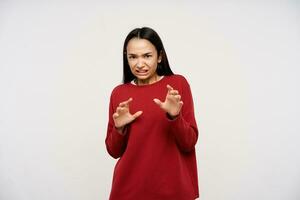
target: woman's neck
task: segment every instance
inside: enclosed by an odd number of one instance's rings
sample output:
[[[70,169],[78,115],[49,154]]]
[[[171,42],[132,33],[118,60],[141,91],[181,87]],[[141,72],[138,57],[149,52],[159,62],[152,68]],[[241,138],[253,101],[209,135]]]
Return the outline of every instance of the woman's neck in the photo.
[[[147,79],[149,80],[136,79],[138,78],[134,79],[135,84],[138,85],[145,85],[152,84],[158,81],[162,78],[162,76],[156,75],[155,78],[154,76],[152,80]]]

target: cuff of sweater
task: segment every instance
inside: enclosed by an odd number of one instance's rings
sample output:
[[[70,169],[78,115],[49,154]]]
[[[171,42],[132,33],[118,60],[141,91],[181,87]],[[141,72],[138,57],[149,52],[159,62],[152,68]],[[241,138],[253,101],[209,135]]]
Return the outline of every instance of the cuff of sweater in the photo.
[[[172,133],[174,129],[175,133],[176,132],[180,130],[182,126],[183,118],[181,112],[180,112],[178,116],[176,118],[172,119],[169,117],[167,116],[169,115],[166,116],[167,120],[171,126],[170,129],[171,127]]]
[[[113,140],[113,141],[118,143],[123,140],[125,139],[126,131],[126,127],[123,133],[118,132],[118,131],[114,126],[112,134]]]

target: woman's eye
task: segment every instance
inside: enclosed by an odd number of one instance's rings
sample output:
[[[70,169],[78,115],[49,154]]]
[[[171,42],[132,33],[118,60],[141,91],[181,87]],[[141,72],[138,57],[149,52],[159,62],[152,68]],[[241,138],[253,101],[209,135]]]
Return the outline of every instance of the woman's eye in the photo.
[[[152,56],[150,55],[146,55],[147,56],[144,56],[148,58]]]

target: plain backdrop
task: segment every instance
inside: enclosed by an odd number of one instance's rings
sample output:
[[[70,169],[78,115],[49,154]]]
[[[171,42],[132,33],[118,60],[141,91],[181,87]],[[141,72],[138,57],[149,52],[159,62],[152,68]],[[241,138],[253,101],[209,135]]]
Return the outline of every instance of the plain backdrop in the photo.
[[[147,26],[157,31],[163,41],[171,67],[175,73],[184,75],[190,83],[194,99],[196,117],[199,130],[199,139],[196,146],[201,200],[300,200],[300,194],[300,127],[299,123],[300,105],[299,82],[300,50],[300,1],[155,1],[86,1],[82,0],[38,1],[15,1],[1,0],[0,5],[0,184],[0,200],[108,200],[114,166],[117,161],[107,154],[104,142],[108,117],[108,104],[110,93],[115,86],[122,82],[122,48],[125,37],[133,28]]]

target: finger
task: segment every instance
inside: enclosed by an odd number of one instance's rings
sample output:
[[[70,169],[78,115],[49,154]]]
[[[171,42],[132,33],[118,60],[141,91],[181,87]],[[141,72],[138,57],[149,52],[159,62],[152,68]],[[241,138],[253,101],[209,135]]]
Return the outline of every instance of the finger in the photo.
[[[174,97],[178,100],[180,100],[181,99],[181,95],[174,95]]]
[[[162,102],[158,99],[154,98],[156,99],[153,99],[153,100],[158,106],[162,107]]]
[[[119,105],[120,107],[124,107],[125,106],[125,102],[121,102]]]
[[[140,116],[143,112],[141,111],[137,111],[137,112],[133,114],[134,119],[135,119]]]
[[[123,112],[125,109],[124,107],[117,107],[116,112],[119,113]]]
[[[118,106],[116,110],[116,113],[119,113],[121,111],[121,107]]]
[[[167,83],[168,93],[172,90],[174,89],[168,84]]]
[[[114,113],[112,117],[115,119],[120,116],[119,115],[118,113]]]
[[[171,90],[169,93],[173,95],[175,95],[179,94],[178,90]]]
[[[129,101],[130,102],[134,99],[130,98],[129,99],[125,101],[120,103],[119,106],[124,107],[124,106],[128,106],[129,105]]]
[[[179,104],[179,109],[180,111],[183,105],[183,101],[180,101]]]
[[[129,98],[129,99],[120,103],[119,106],[123,107],[123,106],[127,105],[131,100],[132,102],[132,98]]]
[[[133,100],[134,99],[130,97],[127,101],[124,102],[127,104]]]

